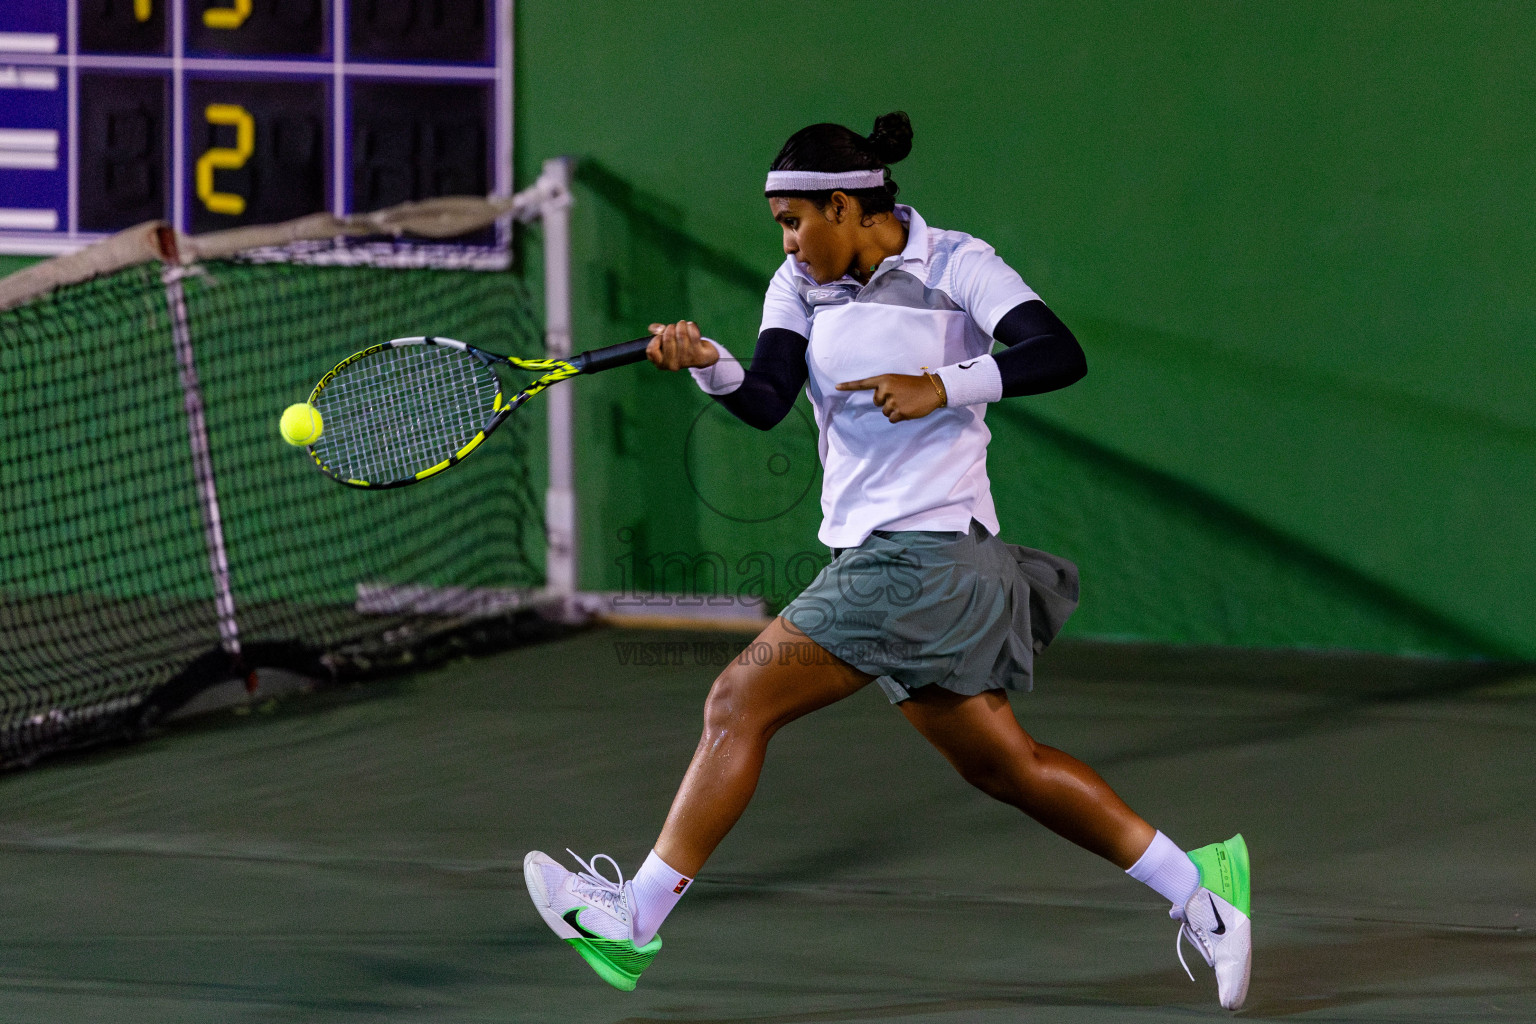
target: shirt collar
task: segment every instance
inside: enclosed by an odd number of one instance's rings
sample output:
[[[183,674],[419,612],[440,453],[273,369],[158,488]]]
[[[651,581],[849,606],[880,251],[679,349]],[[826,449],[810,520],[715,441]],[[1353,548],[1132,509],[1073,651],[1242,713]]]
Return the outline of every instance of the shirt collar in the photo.
[[[896,204],[894,210],[896,216],[907,226],[908,240],[900,255],[901,263],[916,262],[927,265],[929,256],[928,228],[925,221],[914,208],[903,204]],[[791,266],[792,273],[801,278],[814,284],[816,283],[801,263],[792,256],[788,256],[787,260]],[[842,280],[852,280],[846,277]]]
[[[896,215],[908,226],[908,241],[901,254],[902,262],[915,261],[926,265],[929,258],[929,249],[928,228],[925,221],[914,208],[898,203],[895,207]]]

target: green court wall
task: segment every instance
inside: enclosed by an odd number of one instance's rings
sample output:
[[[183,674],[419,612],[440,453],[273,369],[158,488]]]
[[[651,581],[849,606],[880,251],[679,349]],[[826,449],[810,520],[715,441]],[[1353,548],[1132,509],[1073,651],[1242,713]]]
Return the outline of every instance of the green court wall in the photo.
[[[588,4],[518,2],[517,180],[530,182],[544,157],[565,152],[583,159],[576,215],[576,337],[584,347],[635,336],[651,319],[692,318],[739,355],[751,354],[764,284],[783,255],[760,193],[761,177],[782,139],[804,124],[829,119],[866,129],[876,114],[900,107],[915,123],[915,149],[894,175],[928,221],[988,239],[1081,337],[1092,369],[1086,381],[1061,393],[993,406],[990,469],[1007,537],[1076,559],[1085,587],[1073,633],[1186,643],[1339,648],[1524,658],[1536,655],[1536,510],[1529,498],[1536,451],[1533,206],[1531,54],[1536,24],[1518,3],[1148,3]],[[762,436],[719,415],[687,380],[642,369],[584,382],[578,404],[584,586],[648,586],[644,566],[663,570],[663,589],[709,588],[785,594],[818,557],[814,447],[803,416]],[[538,238],[530,232],[524,255],[537,268]]]
[[[909,111],[916,147],[894,176],[929,221],[989,240],[1079,335],[1089,355],[1089,378],[1064,392],[992,406],[990,470],[1006,539],[1066,554],[1081,566],[1085,597],[1069,633],[1187,644],[1306,647],[1508,658],[1536,658],[1536,509],[1530,499],[1536,448],[1532,145],[1536,95],[1528,83],[1536,26],[1524,4],[1361,0],[1350,4],[889,2],[837,5],[517,2],[516,157],[519,186],[556,153],[580,158],[574,216],[576,344],[587,348],[637,336],[652,319],[690,318],[742,357],[751,355],[764,285],[783,255],[759,187],[782,139],[808,122],[836,119],[862,129],[886,109]],[[827,559],[817,542],[819,470],[807,403],[768,434],[739,425],[680,376],[639,367],[577,384],[582,586],[687,596],[694,591],[760,594],[777,606]],[[540,233],[532,228],[518,238],[521,271],[539,281]],[[0,256],[0,272],[31,261]]]

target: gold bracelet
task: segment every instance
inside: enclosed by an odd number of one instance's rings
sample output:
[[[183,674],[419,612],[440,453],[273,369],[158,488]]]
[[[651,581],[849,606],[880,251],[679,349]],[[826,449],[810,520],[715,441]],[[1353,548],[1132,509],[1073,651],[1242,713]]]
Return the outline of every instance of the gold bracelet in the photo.
[[[927,367],[923,367],[924,374],[933,384],[940,401],[940,407],[947,407],[947,392],[940,377],[936,374],[929,372]]]

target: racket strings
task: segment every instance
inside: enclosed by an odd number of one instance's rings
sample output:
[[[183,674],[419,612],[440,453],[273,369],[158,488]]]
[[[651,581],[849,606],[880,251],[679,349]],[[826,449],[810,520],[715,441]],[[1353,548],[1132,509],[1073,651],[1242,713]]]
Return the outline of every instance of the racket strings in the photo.
[[[323,435],[313,446],[319,460],[345,478],[380,484],[407,479],[448,459],[472,440],[491,420],[500,385],[492,368],[458,350],[419,345],[390,348],[357,361],[337,375],[315,401],[323,420]]]

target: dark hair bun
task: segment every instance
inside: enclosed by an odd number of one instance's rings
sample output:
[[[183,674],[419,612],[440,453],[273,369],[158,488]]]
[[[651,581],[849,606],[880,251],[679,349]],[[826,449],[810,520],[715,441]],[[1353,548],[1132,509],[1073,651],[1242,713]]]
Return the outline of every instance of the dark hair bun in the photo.
[[[888,165],[901,161],[911,152],[913,132],[909,117],[905,112],[896,111],[879,116],[875,121],[873,129],[866,141],[868,151],[882,163]]]

